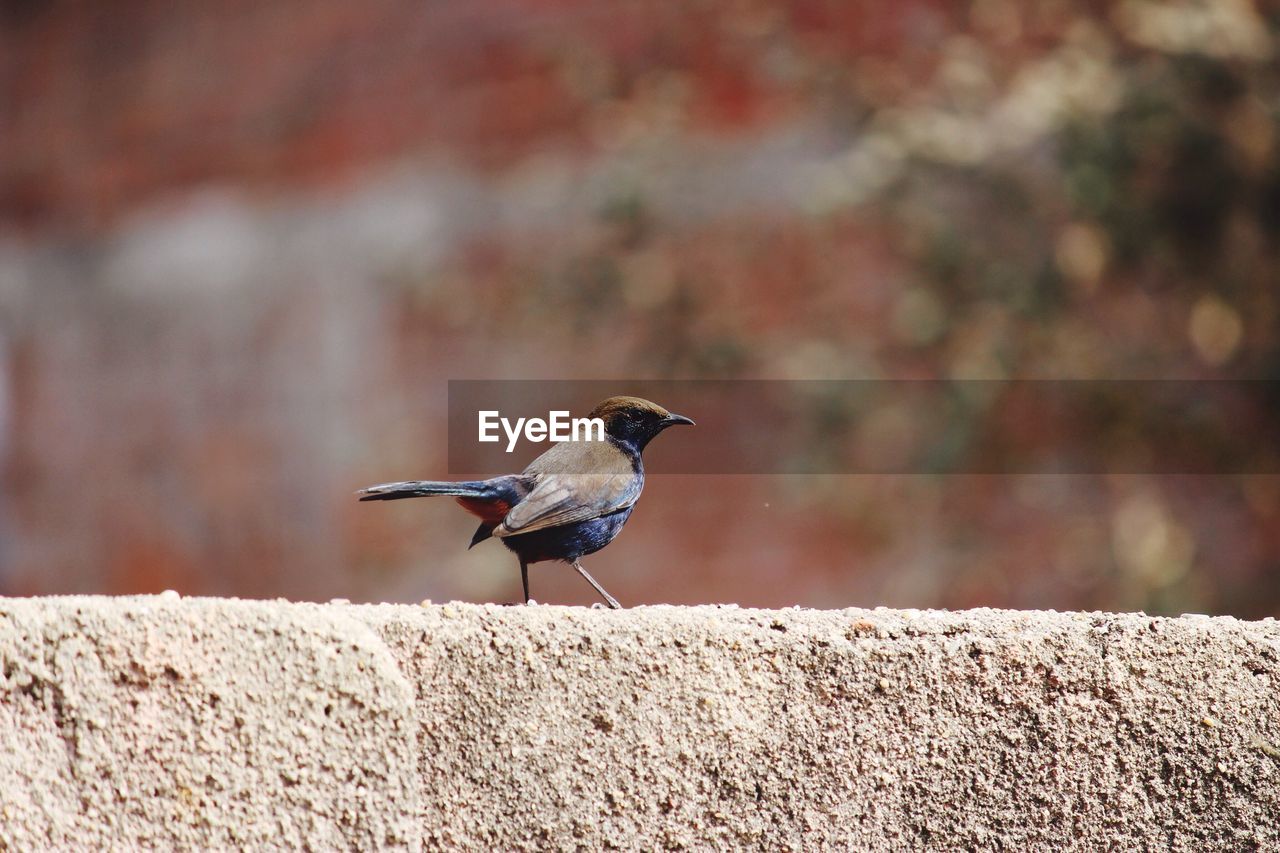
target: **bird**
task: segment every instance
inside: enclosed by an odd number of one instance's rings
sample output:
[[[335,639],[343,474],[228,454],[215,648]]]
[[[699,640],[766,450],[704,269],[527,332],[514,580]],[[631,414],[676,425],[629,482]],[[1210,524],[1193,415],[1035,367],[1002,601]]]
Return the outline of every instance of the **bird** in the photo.
[[[530,602],[528,565],[545,561],[561,561],[571,564],[613,610],[621,606],[582,566],[581,558],[601,550],[616,538],[631,515],[644,485],[643,451],[653,438],[673,425],[695,425],[693,420],[642,398],[616,395],[601,402],[587,416],[604,422],[604,440],[567,441],[554,445],[536,458],[520,473],[469,481],[404,481],[374,485],[357,491],[359,501],[378,501],[430,496],[451,496],[466,510],[481,520],[468,549],[490,538],[498,538],[519,560],[525,604]]]

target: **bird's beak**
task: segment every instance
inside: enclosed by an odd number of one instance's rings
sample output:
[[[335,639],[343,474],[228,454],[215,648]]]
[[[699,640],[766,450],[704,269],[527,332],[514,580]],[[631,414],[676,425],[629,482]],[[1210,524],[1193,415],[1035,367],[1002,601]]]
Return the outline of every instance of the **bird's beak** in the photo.
[[[695,422],[691,419],[682,415],[671,413],[662,419],[661,423],[665,427],[681,424],[684,425],[695,425]]]

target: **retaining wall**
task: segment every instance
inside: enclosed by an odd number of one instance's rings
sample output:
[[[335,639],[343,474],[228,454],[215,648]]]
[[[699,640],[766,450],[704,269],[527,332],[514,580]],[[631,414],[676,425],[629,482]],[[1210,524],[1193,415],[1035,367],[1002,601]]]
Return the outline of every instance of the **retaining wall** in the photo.
[[[643,607],[618,612],[558,607],[327,605],[180,598],[179,597],[0,599],[0,838],[9,849],[131,847],[439,848],[903,848],[1172,847],[1182,849],[1280,849],[1280,623],[1219,618],[991,611],[756,611],[725,608]]]

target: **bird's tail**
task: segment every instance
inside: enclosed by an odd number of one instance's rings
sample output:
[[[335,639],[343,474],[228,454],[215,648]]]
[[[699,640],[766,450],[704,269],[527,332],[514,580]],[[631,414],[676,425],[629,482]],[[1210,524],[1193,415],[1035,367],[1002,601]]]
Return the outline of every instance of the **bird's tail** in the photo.
[[[484,481],[466,481],[456,482],[434,481],[404,481],[374,485],[360,490],[356,493],[360,501],[389,500],[428,496],[448,496],[478,498],[482,499],[491,497],[492,485]]]

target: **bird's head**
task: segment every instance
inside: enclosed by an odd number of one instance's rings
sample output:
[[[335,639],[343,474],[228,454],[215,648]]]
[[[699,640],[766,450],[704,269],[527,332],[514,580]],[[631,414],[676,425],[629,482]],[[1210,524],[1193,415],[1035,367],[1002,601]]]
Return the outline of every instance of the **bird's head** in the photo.
[[[679,424],[693,425],[694,421],[687,417],[672,413],[661,406],[642,398],[623,396],[606,399],[589,413],[589,417],[602,419],[606,433],[616,439],[634,446],[638,450],[642,450],[652,438],[668,427]]]

